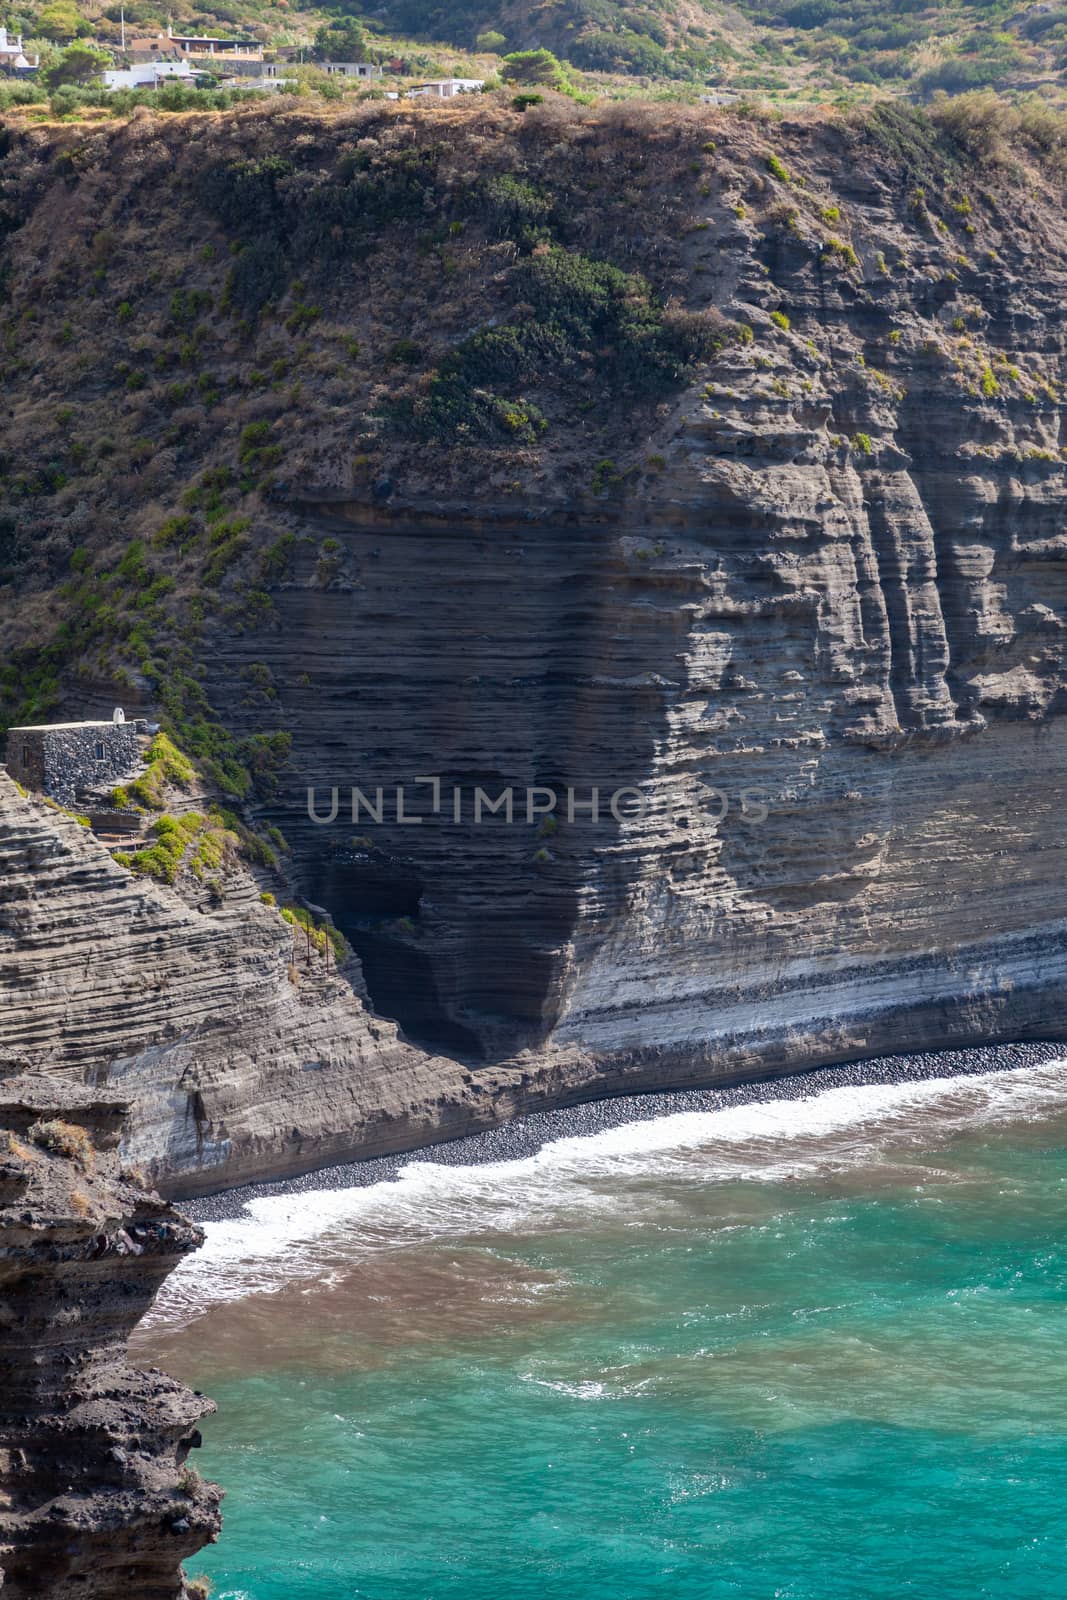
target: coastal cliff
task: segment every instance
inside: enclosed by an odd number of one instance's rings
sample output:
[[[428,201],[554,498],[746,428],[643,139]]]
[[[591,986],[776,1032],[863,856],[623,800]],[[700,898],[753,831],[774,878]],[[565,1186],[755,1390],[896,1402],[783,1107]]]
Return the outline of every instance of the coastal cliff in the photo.
[[[98,1094],[40,1074],[0,1080],[0,1589],[6,1600],[116,1600],[181,1600],[201,1591],[188,1588],[180,1563],[218,1535],[219,1489],[202,1481],[187,1458],[200,1441],[197,1424],[215,1405],[156,1369],[137,1371],[126,1362],[126,1341],[168,1274],[202,1240],[202,1233],[119,1165],[118,1145],[124,1103],[109,1093]]]
[[[1033,128],[1005,151],[979,126],[933,127],[901,111],[858,125],[548,105],[523,114],[496,103],[444,111],[372,107],[334,119],[282,112],[174,124],[140,114],[124,130],[29,130],[12,137],[3,170],[9,300],[19,331],[5,378],[26,453],[6,451],[4,642],[16,670],[45,634],[46,681],[7,680],[11,714],[107,710],[116,696],[161,713],[233,805],[285,837],[284,880],[330,917],[356,953],[339,972],[291,982],[291,934],[238,871],[221,906],[129,875],[97,840],[0,783],[0,844],[9,858],[1,958],[15,1002],[0,1021],[0,1045],[23,1058],[56,1045],[65,1072],[116,1081],[135,1103],[129,1150],[178,1194],[452,1136],[526,1109],[625,1090],[738,1080],[863,1055],[1067,1032],[1064,816],[1067,812],[1063,201],[1050,138]],[[472,815],[475,789],[514,792],[515,817]],[[351,787],[383,797],[382,821],[350,807]],[[552,792],[556,810],[525,822],[526,791]],[[156,237],[163,195],[179,206],[180,225]],[[607,800],[624,788],[640,801],[616,816]]]

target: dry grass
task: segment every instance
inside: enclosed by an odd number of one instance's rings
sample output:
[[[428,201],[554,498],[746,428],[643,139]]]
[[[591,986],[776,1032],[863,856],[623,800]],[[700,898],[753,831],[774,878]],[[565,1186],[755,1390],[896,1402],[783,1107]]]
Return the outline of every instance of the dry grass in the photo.
[[[36,1158],[36,1153],[21,1140],[12,1131],[6,1131],[6,1153],[24,1163],[33,1162]]]
[[[938,96],[929,109],[930,118],[938,128],[949,134],[972,156],[985,165],[1006,168],[1016,165],[1020,157],[1030,156],[1061,178],[1067,176],[1067,113],[1055,109],[1035,95],[1020,101],[1007,101],[990,89],[965,94],[952,98]]]
[[[53,1119],[36,1121],[28,1130],[29,1136],[34,1143],[53,1154],[62,1156],[75,1161],[87,1170],[91,1170],[95,1157],[92,1141],[86,1129],[78,1125]]]

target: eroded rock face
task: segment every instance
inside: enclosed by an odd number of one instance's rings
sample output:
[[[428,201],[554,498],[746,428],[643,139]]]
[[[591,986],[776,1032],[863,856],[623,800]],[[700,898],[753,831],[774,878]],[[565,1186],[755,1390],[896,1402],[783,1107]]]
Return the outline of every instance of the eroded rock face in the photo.
[[[332,486],[287,485],[293,528],[307,539],[288,583],[273,594],[282,625],[261,651],[275,699],[234,712],[241,729],[264,730],[283,712],[295,738],[293,761],[271,815],[294,842],[303,878],[360,950],[371,997],[418,1037],[495,1061],[517,1050],[578,1049],[612,1082],[689,1079],[889,1048],[1063,1031],[1067,948],[1062,902],[1067,806],[1067,493],[1062,415],[1064,255],[1057,216],[988,192],[973,206],[963,168],[935,199],[903,163],[830,128],[778,130],[794,178],[771,183],[767,156],[726,139],[690,229],[664,247],[659,268],[692,308],[715,307],[756,336],[729,349],[611,461],[616,492],[593,500],[547,491],[504,510],[480,499],[375,503]],[[642,821],[563,822],[555,832],[469,821],[472,791],[547,785],[581,799],[631,784],[648,802]],[[466,817],[399,825],[392,795],[421,774],[464,788]],[[243,640],[221,642],[211,690],[232,704],[249,654]],[[386,794],[384,825],[346,814],[349,784]],[[306,787],[323,802],[340,785],[339,821],[320,828],[304,814]],[[710,785],[730,802],[721,822],[693,802]],[[328,583],[314,557],[323,535],[340,545]],[[766,798],[766,818],[747,823],[741,797],[754,788]]]
[[[49,618],[76,540],[110,573],[136,534],[156,572],[197,605],[158,624],[176,670],[198,650],[196,693],[237,739],[292,735],[292,760],[260,816],[291,841],[294,885],[347,932],[361,960],[328,980],[289,981],[290,937],[247,879],[217,908],[130,878],[73,825],[0,787],[1,1043],[19,1057],[118,1082],[134,1101],[130,1150],[181,1193],[447,1137],[536,1105],[637,1088],[722,1081],[894,1050],[1064,1034],[1067,553],[1063,431],[1065,236],[1061,186],[1034,166],[976,168],[965,151],[898,117],[878,136],[841,120],[780,124],[614,108],[521,115],[487,101],[430,116],[404,107],[176,124],[144,116],[119,131],[26,129],[6,160],[12,294],[24,341],[12,391],[44,485],[60,399],[76,393],[82,434],[122,431],[126,471],[87,471],[52,498],[12,501],[8,564],[25,597],[0,616],[0,637],[23,649],[33,617]],[[470,202],[483,179],[518,179],[551,200],[555,246],[645,273],[663,301],[733,332],[657,401],[614,394],[595,343],[562,371],[521,378],[550,425],[526,441],[394,427],[470,335],[532,314],[507,288],[523,240]],[[264,162],[294,170],[269,193],[268,231],[285,242],[276,315],[235,322],[226,285],[253,217],[210,210],[211,174],[251,180]],[[91,289],[104,261],[111,289],[137,305],[142,386],[72,359],[35,307],[60,304],[87,350],[112,343],[111,306]],[[386,194],[409,167],[418,177],[418,222],[383,211],[358,235],[304,229],[307,218],[360,218],[347,179],[377,173]],[[194,519],[178,543],[163,517],[200,502],[205,484],[225,482],[233,566],[201,584],[215,534]],[[583,804],[593,788],[639,790],[644,817],[566,817],[567,789]],[[107,711],[116,696],[83,662],[62,684],[72,711]],[[186,320],[210,353],[210,382],[172,384]],[[179,196],[183,235],[134,224],[147,193]],[[515,791],[520,820],[470,819],[475,788]],[[442,783],[442,814],[398,822],[395,786],[425,812],[427,775]],[[558,826],[521,821],[526,788],[555,790]],[[350,786],[384,790],[385,820],[350,816]],[[305,804],[341,790],[337,822],[319,827]],[[261,434],[277,471],[243,488]],[[396,358],[415,327],[424,345],[421,369]]]
[[[132,1102],[124,1155],[160,1182],[188,1193],[275,1171],[295,1172],[369,1148],[424,1142],[465,1128],[479,1101],[461,1064],[406,1045],[395,1024],[374,1014],[349,980],[360,973],[305,965],[303,950],[276,910],[261,903],[254,880],[235,865],[218,905],[201,886],[188,884],[186,893],[138,876],[112,861],[107,846],[73,819],[20,791],[0,772],[0,1045],[10,1061],[80,1081],[87,1076]]]
[[[1025,501],[1011,532],[999,534],[956,505],[971,531],[952,533],[942,504],[936,540],[913,474],[866,465],[808,439],[809,460],[765,460],[757,473],[728,458],[702,406],[674,447],[683,504],[636,509],[615,528],[501,524],[482,538],[459,520],[396,517],[387,533],[357,507],[323,502],[307,513],[344,546],[351,588],[325,593],[297,581],[279,597],[285,654],[272,665],[282,696],[294,709],[294,761],[272,815],[294,844],[301,877],[359,949],[372,999],[419,1038],[495,1061],[523,1048],[543,1057],[564,1046],[596,1059],[607,1083],[676,1081],[876,1051],[1064,1030],[1067,725],[1059,713],[1067,569],[1019,555]],[[560,797],[558,828],[471,822],[475,786],[488,792],[550,785]],[[647,797],[646,817],[618,824],[604,798],[625,784]],[[350,785],[385,798],[385,824],[350,816]],[[604,815],[565,817],[567,788],[583,809],[595,785]],[[337,821],[319,826],[305,812],[309,784],[321,817],[340,787]],[[443,781],[442,813],[429,816],[430,789],[411,780],[434,773]],[[395,784],[424,820],[396,823]],[[301,693],[287,662],[313,668],[314,692]],[[728,489],[741,473],[746,500],[731,522]],[[463,824],[449,814],[453,784],[463,790]]]
[[[180,1563],[218,1535],[220,1490],[202,1481],[187,1457],[200,1440],[197,1424],[215,1405],[156,1369],[137,1371],[126,1362],[126,1340],[175,1264],[202,1241],[202,1233],[118,1164],[123,1101],[40,1075],[0,1079],[0,1588],[5,1600],[179,1600],[188,1592]]]

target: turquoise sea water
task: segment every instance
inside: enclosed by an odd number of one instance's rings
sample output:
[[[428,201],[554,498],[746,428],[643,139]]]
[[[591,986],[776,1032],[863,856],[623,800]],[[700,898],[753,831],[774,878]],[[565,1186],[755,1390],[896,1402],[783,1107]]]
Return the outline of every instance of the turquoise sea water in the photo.
[[[197,1465],[228,1488],[221,1542],[189,1564],[214,1578],[216,1600],[636,1600],[662,1596],[680,1600],[899,1600],[1050,1600],[1067,1593],[1067,1065],[981,1078],[824,1094],[806,1102],[660,1120],[551,1146],[534,1159],[459,1170],[413,1162],[399,1182],[367,1190],[257,1202],[251,1220],[214,1226],[202,1262],[191,1262],[150,1331],[151,1353],[218,1400]]]

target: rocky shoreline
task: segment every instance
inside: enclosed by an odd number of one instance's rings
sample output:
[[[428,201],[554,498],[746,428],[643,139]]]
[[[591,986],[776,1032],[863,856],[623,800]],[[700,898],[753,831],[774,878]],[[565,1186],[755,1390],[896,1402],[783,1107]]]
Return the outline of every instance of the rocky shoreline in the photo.
[[[247,1185],[183,1203],[183,1211],[200,1222],[217,1222],[241,1216],[250,1200],[271,1196],[368,1186],[395,1178],[399,1170],[415,1158],[443,1165],[488,1164],[531,1156],[551,1140],[597,1133],[621,1125],[681,1112],[717,1110],[742,1104],[806,1099],[825,1090],[1005,1071],[1067,1058],[1066,1041],[1014,1043],[878,1057],[725,1088],[655,1092],[606,1099],[524,1115],[486,1131],[410,1152],[333,1165],[289,1179]]]

